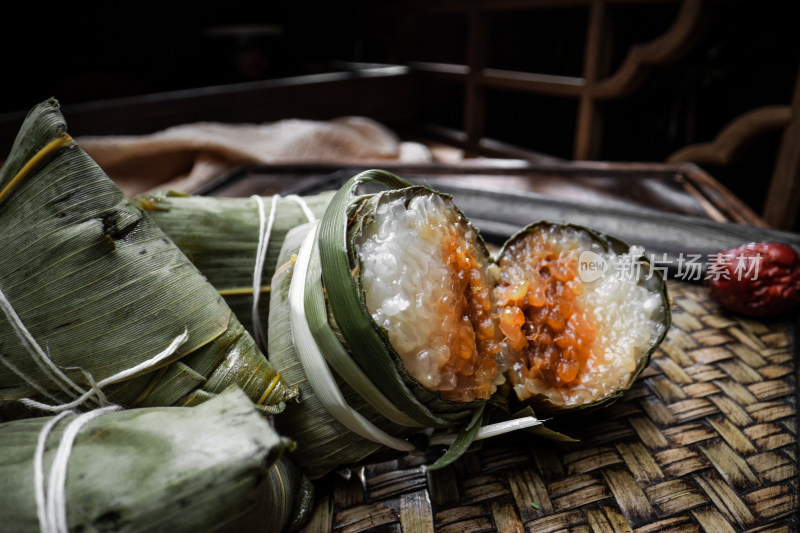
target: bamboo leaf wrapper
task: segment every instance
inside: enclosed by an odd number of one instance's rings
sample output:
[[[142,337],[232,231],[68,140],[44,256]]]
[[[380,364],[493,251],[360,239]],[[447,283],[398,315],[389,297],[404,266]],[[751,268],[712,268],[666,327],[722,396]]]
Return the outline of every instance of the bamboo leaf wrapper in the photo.
[[[15,409],[22,398],[35,398],[54,405],[65,404],[91,389],[93,384],[133,369],[141,369],[117,383],[111,383],[91,399],[97,404],[102,392],[109,402],[125,406],[192,405],[208,399],[234,383],[267,412],[278,412],[295,393],[270,365],[221,296],[162,230],[131,200],[125,195],[66,133],[66,124],[54,99],[36,106],[28,115],[0,173],[0,275],[0,289],[6,304],[0,317],[0,420],[21,414]],[[165,360],[140,367],[185,333],[187,338]]]
[[[189,408],[173,407],[130,409],[106,413],[93,419],[80,429],[68,456],[64,500],[66,516],[66,525],[70,531],[169,531],[174,533],[196,531],[283,531],[298,517],[308,512],[308,485],[303,483],[282,456],[292,443],[278,435],[242,392],[233,387],[199,406]],[[37,443],[43,428],[54,417],[40,417],[0,423],[0,530],[21,533],[39,531],[41,509],[37,507],[35,467]],[[38,488],[46,488],[48,499],[59,495],[58,487],[49,483],[49,475],[55,468],[57,451],[67,429],[76,418],[77,413],[58,421],[46,437],[46,446],[42,462],[44,475]]]
[[[308,221],[322,216],[335,191],[327,191],[317,195],[300,198],[292,195],[286,196],[236,198],[206,197],[170,192],[140,195],[135,199],[138,203],[223,296],[229,306],[248,332],[259,340],[260,334],[265,332],[271,291],[270,280],[276,268],[281,247],[289,230]],[[264,245],[263,262],[257,264],[260,243]],[[257,272],[262,281],[257,288],[252,285]],[[262,317],[260,323],[254,325],[254,318]],[[265,340],[260,348],[267,349]],[[255,313],[253,308],[254,300],[257,306]]]

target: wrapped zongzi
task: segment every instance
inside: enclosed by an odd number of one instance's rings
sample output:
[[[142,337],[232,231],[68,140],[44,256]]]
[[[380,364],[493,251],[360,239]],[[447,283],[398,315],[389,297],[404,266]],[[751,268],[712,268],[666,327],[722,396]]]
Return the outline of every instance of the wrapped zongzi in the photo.
[[[266,412],[279,412],[296,391],[285,384],[220,295],[163,231],[103,173],[69,136],[57,102],[49,99],[34,108],[28,115],[0,172],[0,303],[0,420],[27,414],[18,410],[22,403],[41,411],[114,404],[130,406],[194,405],[207,399],[235,383]]]
[[[18,533],[45,531],[167,531],[171,533],[205,531],[282,532],[301,522],[308,512],[311,487],[284,456],[292,442],[278,435],[243,393],[234,387],[197,407],[160,407],[123,410],[111,406],[80,414],[67,411],[59,415],[0,423],[0,530]]]
[[[269,307],[270,279],[276,268],[279,252],[287,232],[294,227],[321,217],[335,191],[328,191],[302,198],[296,195],[240,198],[206,197],[170,192],[140,195],[135,199],[138,203],[223,296],[231,309],[246,329],[260,344],[259,348],[266,349],[266,321]]]

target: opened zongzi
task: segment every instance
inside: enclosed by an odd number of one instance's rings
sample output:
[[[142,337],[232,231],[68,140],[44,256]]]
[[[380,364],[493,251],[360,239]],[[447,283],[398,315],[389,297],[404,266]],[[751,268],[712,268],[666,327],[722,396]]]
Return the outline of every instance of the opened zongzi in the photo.
[[[541,223],[526,227],[507,242],[498,258],[491,257],[479,234],[448,196],[410,183],[380,170],[360,173],[338,191],[320,222],[295,229],[287,236],[274,280],[269,322],[269,358],[289,383],[299,386],[301,400],[275,419],[278,429],[298,441],[297,462],[314,477],[338,467],[368,461],[385,452],[403,453],[424,449],[427,443],[451,443],[450,449],[442,459],[446,463],[468,448],[473,439],[510,429],[527,428],[539,423],[535,416],[514,414],[592,407],[612,401],[631,385],[665,335],[670,319],[665,285],[659,272],[650,269],[641,251],[606,235],[573,226]],[[601,280],[579,277],[579,257],[586,251],[615,269]],[[354,194],[359,186],[377,181],[390,189],[372,194]],[[622,263],[639,267],[630,277],[616,279],[613,275]],[[501,421],[487,427],[492,415]]]

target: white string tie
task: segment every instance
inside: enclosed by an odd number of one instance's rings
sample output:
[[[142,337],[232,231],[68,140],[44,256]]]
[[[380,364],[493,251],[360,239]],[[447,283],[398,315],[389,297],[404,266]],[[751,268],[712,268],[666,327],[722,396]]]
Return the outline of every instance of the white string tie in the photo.
[[[124,380],[155,367],[176,353],[179,347],[189,339],[188,329],[174,339],[166,349],[147,360],[97,382],[90,373],[80,369],[89,385],[89,390],[85,390],[69,378],[47,355],[24,324],[3,292],[0,289],[0,306],[24,347],[47,377],[74,400],[54,406],[23,397],[20,401],[27,406],[49,412],[60,412],[74,409],[81,406],[89,400],[101,406],[109,404],[102,388]],[[0,363],[2,363],[37,392],[53,401],[58,401],[55,397],[5,357],[0,355]]]
[[[58,422],[74,412],[70,411],[65,411],[55,416],[44,425],[38,437],[34,460],[34,486],[38,517],[41,531],[45,533],[68,533],[66,497],[66,487],[68,464],[75,440],[78,434],[85,425],[103,414],[121,409],[117,404],[92,410],[78,416],[69,423],[62,436],[45,483],[44,460],[47,437]]]
[[[309,223],[310,222],[315,222],[316,218],[314,214],[309,207],[307,203],[303,198],[295,194],[287,195],[285,198],[293,201],[299,205],[303,211]]]
[[[109,405],[102,388],[127,379],[138,374],[154,368],[177,352],[180,346],[184,344],[189,338],[188,330],[184,330],[182,334],[175,338],[167,348],[151,358],[125,370],[96,382],[90,374],[82,370],[90,386],[89,390],[83,392],[81,396],[72,402],[56,405],[50,405],[26,398],[19,400],[27,406],[49,412],[60,412],[74,409],[80,406],[93,396],[99,401],[100,405]]]
[[[71,398],[75,398],[84,391],[76,384],[56,365],[52,361],[28,330],[3,292],[0,289],[0,306],[5,314],[23,346],[43,373],[50,379],[65,393]],[[20,375],[19,370],[5,362],[8,367]],[[31,385],[31,380],[23,375],[23,379]]]
[[[265,212],[265,208],[263,198],[257,194],[250,197],[256,201],[258,206],[260,223],[259,228],[259,239],[257,247],[256,258],[253,279],[253,295],[252,310],[253,334],[257,345],[264,349],[266,348],[266,337],[260,317],[259,306],[263,270],[270,238],[280,195],[273,195],[269,217]]]
[[[256,342],[262,349],[267,349],[267,337],[260,316],[259,308],[263,271],[270,239],[276,215],[278,202],[282,197],[277,194],[272,196],[272,201],[270,211],[267,215],[263,199],[260,195],[252,195],[251,198],[255,200],[258,206],[259,216],[259,235],[253,277],[253,298],[251,315],[253,324],[253,335]],[[282,198],[293,201],[299,205],[309,222],[313,222],[317,219],[304,199],[296,194],[292,194]]]

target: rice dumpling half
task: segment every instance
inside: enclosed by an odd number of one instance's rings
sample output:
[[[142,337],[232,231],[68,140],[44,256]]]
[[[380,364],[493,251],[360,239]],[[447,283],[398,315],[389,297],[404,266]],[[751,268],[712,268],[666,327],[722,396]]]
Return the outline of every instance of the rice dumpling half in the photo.
[[[647,260],[642,247],[629,245],[609,235],[577,225],[539,222],[529,225],[508,240],[496,258],[501,277],[492,294],[495,320],[503,336],[503,343],[498,364],[513,389],[515,402],[533,406],[538,414],[593,408],[612,402],[631,386],[667,333],[671,320],[669,299],[662,273]]]

